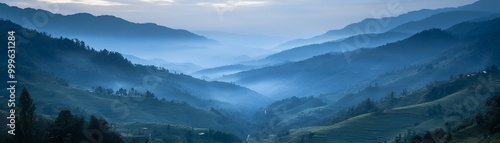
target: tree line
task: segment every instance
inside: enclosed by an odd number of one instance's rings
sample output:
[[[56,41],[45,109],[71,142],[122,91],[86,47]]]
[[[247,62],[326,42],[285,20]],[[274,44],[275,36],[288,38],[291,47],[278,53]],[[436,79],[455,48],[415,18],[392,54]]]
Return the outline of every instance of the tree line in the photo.
[[[103,118],[100,118],[94,115],[91,115],[88,122],[86,122],[84,117],[72,114],[70,110],[61,110],[56,118],[52,120],[35,113],[36,107],[27,89],[23,87],[17,110],[16,114],[17,120],[15,123],[15,136],[2,137],[1,142],[12,143],[67,143],[71,142],[86,143],[123,143],[121,135],[115,131],[112,125]]]

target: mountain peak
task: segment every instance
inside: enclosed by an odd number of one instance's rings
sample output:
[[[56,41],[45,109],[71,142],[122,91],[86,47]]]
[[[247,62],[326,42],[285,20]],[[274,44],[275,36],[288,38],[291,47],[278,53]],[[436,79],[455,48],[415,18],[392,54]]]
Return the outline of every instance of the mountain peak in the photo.
[[[500,13],[500,9],[498,9],[498,5],[500,5],[500,1],[496,0],[480,0],[476,2],[469,5],[466,5],[458,8],[460,9],[458,10],[478,11],[491,12],[497,13]]]
[[[30,17],[36,13],[41,12],[51,15],[50,20],[46,25],[42,26],[32,27],[35,29],[57,35],[62,35],[87,36],[94,36],[97,34],[101,36],[108,36],[116,38],[122,36],[134,36],[141,35],[138,37],[154,37],[161,38],[164,40],[182,40],[215,43],[213,40],[210,40],[202,36],[197,35],[186,30],[173,29],[168,27],[155,24],[144,24],[131,22],[121,18],[111,15],[100,15],[98,16],[87,13],[78,13],[70,15],[66,15],[56,14],[45,10],[28,8],[21,8],[1,3],[0,13],[0,18],[8,19],[15,23],[19,24],[23,24],[22,17]]]

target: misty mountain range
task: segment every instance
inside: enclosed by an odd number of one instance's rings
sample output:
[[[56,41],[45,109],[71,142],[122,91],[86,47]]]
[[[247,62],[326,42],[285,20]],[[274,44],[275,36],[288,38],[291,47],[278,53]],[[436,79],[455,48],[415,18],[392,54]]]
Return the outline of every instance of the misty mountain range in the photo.
[[[152,23],[133,23],[117,17],[109,15],[96,16],[86,13],[81,13],[70,15],[55,14],[48,11],[37,9],[27,8],[23,9],[16,7],[12,7],[5,4],[0,4],[1,13],[0,18],[8,19],[27,28],[49,33],[57,37],[61,36],[70,37],[93,37],[108,38],[113,37],[119,39],[125,38],[136,39],[160,39],[167,42],[173,42],[177,41],[190,42],[213,43],[216,41],[212,41],[202,36],[197,35],[186,30],[174,29],[162,26]],[[31,18],[36,14],[45,15],[47,19],[38,19],[42,22],[30,22]]]
[[[349,25],[342,29],[338,30],[332,30],[323,35],[311,38],[309,43],[295,42],[300,40],[293,40],[276,47],[279,48],[291,43],[295,46],[274,54],[269,55],[264,58],[256,60],[241,62],[239,64],[251,66],[255,69],[267,66],[299,61],[315,56],[333,52],[345,52],[355,50],[361,48],[367,48],[380,46],[389,43],[398,41],[406,38],[413,34],[427,29],[436,28],[445,29],[462,22],[469,21],[477,21],[493,19],[500,16],[498,10],[491,8],[481,8],[485,6],[497,4],[497,1],[481,1],[469,5],[456,8],[448,8],[433,10],[423,10],[412,12],[395,17],[376,19],[369,18],[357,23]],[[390,21],[388,26],[383,26],[379,33],[369,33],[367,34],[356,32],[355,29],[364,28],[369,22],[378,22],[380,21]],[[214,78],[228,73],[227,71],[221,70],[219,74],[213,73],[209,77]],[[233,69],[233,73],[241,72],[249,69]],[[336,35],[345,35],[343,36],[329,36],[332,38],[317,38],[320,37],[329,37],[327,35]],[[347,30],[352,34],[345,34]],[[324,39],[322,40],[313,40],[315,39]]]
[[[209,100],[224,101],[222,100],[233,102],[239,106],[245,104],[265,103],[267,98],[255,92],[239,86],[227,83],[217,82],[209,82],[193,78],[187,75],[171,73],[167,70],[163,70],[155,66],[149,66],[135,65],[123,57],[120,53],[103,50],[95,50],[83,44],[83,41],[76,41],[65,38],[55,38],[33,31],[27,30],[23,30],[20,26],[4,21],[6,28],[16,29],[36,34],[30,37],[17,36],[28,40],[28,42],[21,43],[18,50],[19,65],[27,65],[29,69],[38,70],[56,75],[68,81],[74,86],[89,89],[99,86],[103,86],[114,89],[135,87],[134,88],[140,90],[149,90],[159,95],[166,95],[162,98],[173,100],[188,99],[190,100],[180,100],[185,102],[196,101],[192,105],[209,106],[207,102],[212,102]],[[264,102],[244,102],[246,98],[252,96],[258,100],[262,99]],[[148,87],[146,82],[153,82],[154,87]],[[228,92],[233,89],[234,93]],[[62,66],[66,68],[58,68]],[[241,95],[241,98],[237,97]]]
[[[41,32],[46,32],[55,37],[61,37],[76,38],[84,41],[88,44],[97,49],[106,49],[146,59],[160,58],[173,63],[185,63],[180,60],[192,60],[186,62],[197,62],[198,65],[204,66],[216,63],[229,63],[229,61],[233,61],[250,60],[248,53],[261,54],[264,50],[257,47],[253,49],[237,48],[230,48],[234,50],[219,48],[226,47],[217,41],[198,35],[186,30],[169,28],[152,23],[135,23],[110,15],[95,16],[87,13],[80,13],[69,15],[56,14],[46,10],[27,8],[22,8],[0,4],[0,18],[6,19],[30,29],[35,29]],[[182,56],[185,54],[196,54],[200,58],[195,59]],[[235,51],[248,51],[235,56]]]
[[[493,7],[493,5],[498,5],[497,1],[486,0],[482,0],[475,3],[468,5],[455,8],[444,8],[431,10],[427,9],[409,12],[398,16],[391,17],[383,16],[380,18],[368,18],[356,23],[351,24],[341,29],[327,31],[326,33],[307,39],[298,39],[290,41],[280,45],[281,49],[286,49],[306,45],[325,42],[361,34],[372,34],[369,32],[378,32],[380,33],[388,31],[408,22],[417,21],[427,18],[433,15],[445,12],[456,11],[473,11],[495,13],[499,13],[498,9]],[[364,29],[374,22],[378,23],[377,24],[380,29],[375,31],[367,31]]]
[[[15,30],[18,38],[16,64],[19,85],[29,89],[37,106],[37,113],[47,116],[56,116],[59,109],[68,109],[83,115],[96,113],[117,124],[124,138],[135,138],[131,123],[147,126],[154,125],[165,127],[154,132],[170,131],[172,125],[185,126],[167,141],[180,142],[187,141],[195,131],[213,129],[226,132],[249,142],[398,142],[402,140],[427,139],[435,141],[450,142],[468,139],[474,142],[494,142],[500,140],[499,128],[487,129],[488,126],[497,126],[496,96],[500,73],[496,66],[500,65],[500,11],[496,7],[500,2],[495,0],[481,0],[472,4],[461,7],[414,11],[394,17],[370,18],[312,38],[288,41],[270,50],[258,47],[272,42],[255,43],[247,48],[228,42],[227,33],[220,33],[219,41],[184,30],[178,30],[150,23],[143,24],[133,23],[114,16],[95,16],[85,13],[70,15],[53,14],[47,11],[28,8],[23,9],[0,3],[0,33]],[[191,61],[180,62],[167,60],[162,57],[176,56],[204,61],[211,57],[197,57],[203,53],[215,57],[219,54],[228,54],[234,51],[241,53],[206,62],[225,61],[217,64],[201,64]],[[29,17],[37,13],[47,14],[50,18],[44,26],[26,24],[22,17]],[[368,23],[383,20],[391,21],[376,32],[357,32],[356,27],[365,27]],[[474,98],[475,109],[468,108],[470,98]],[[165,141],[167,135],[162,134],[152,137]],[[7,43],[6,35],[0,35],[0,42]],[[1,115],[8,113],[6,108],[0,108]],[[113,105],[122,105],[126,112]],[[7,55],[6,50],[1,50],[0,55]],[[442,129],[447,135],[437,135]],[[239,35],[244,38],[257,35]],[[153,57],[145,57],[149,51]],[[203,35],[218,35],[214,32]],[[274,37],[277,42],[284,39]],[[144,52],[134,54],[138,49]],[[227,53],[221,52],[228,48]],[[5,76],[7,71],[1,71]]]
[[[425,31],[412,36],[407,39],[372,49],[361,49],[341,54],[335,53],[322,55],[302,61],[247,71],[222,77],[220,80],[229,81],[248,87],[269,96],[280,96],[281,91],[293,91],[293,96],[301,96],[318,95],[324,93],[337,92],[344,91],[349,88],[364,85],[360,83],[382,74],[407,67],[423,65],[429,64],[433,65],[434,60],[443,57],[450,57],[450,52],[455,51],[458,45],[464,45],[459,43],[470,43],[467,41],[463,41],[445,31],[435,30],[430,31]],[[467,68],[471,68],[478,65],[462,67],[463,72],[468,72]],[[466,39],[472,42],[476,41],[473,39]],[[431,79],[441,79],[436,76]],[[487,65],[482,65],[477,68],[481,68]],[[497,63],[484,63],[487,64],[499,64]],[[480,70],[476,68],[471,71]],[[445,75],[443,79],[450,75]],[[486,57],[481,59],[488,60]]]

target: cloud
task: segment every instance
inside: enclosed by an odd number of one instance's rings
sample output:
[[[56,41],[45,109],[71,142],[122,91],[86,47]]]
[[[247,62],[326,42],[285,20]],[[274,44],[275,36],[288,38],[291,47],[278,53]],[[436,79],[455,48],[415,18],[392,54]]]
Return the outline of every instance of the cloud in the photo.
[[[195,5],[202,6],[210,6],[214,8],[220,20],[223,21],[225,18],[224,14],[229,11],[233,11],[236,7],[247,6],[256,5],[260,5],[266,3],[263,1],[254,1],[236,0],[227,0],[224,2],[212,2],[214,3],[201,2],[195,3]]]
[[[150,3],[159,2],[176,2],[173,0],[142,0],[140,1],[147,2],[152,2]]]
[[[176,1],[174,0],[140,0],[147,3],[160,4],[168,4],[173,3]]]
[[[253,1],[235,0],[229,0],[225,2],[215,2],[211,3],[203,2],[196,3],[196,5],[205,6],[210,6],[222,8],[232,8],[240,6],[260,5],[266,3],[267,2],[261,1]]]
[[[116,2],[109,1],[103,0],[39,0],[37,1],[49,3],[64,4],[81,4],[85,5],[102,6],[112,6],[123,5],[127,5],[127,4]]]

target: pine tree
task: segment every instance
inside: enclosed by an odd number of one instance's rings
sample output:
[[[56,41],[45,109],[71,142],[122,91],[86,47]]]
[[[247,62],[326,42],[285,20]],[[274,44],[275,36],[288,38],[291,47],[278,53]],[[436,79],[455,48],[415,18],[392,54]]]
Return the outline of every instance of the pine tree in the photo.
[[[123,143],[123,141],[121,138],[120,134],[114,131],[110,125],[106,120],[102,118],[98,118],[94,115],[91,115],[88,126],[88,131],[93,132],[97,132],[100,134],[95,134],[91,135],[91,137],[95,142],[112,143]],[[98,136],[101,135],[103,136]]]
[[[86,139],[82,132],[83,131],[84,123],[84,118],[82,117],[72,115],[72,113],[68,110],[61,110],[58,116],[48,129],[48,142],[55,143],[63,143],[66,141],[80,141]]]
[[[22,91],[19,104],[19,114],[18,123],[17,127],[19,127],[18,134],[16,135],[16,139],[18,143],[32,143],[35,136],[34,134],[36,121],[36,116],[34,112],[36,108],[30,95],[27,89],[23,87]]]

